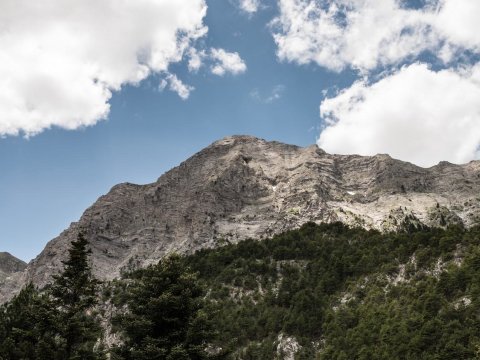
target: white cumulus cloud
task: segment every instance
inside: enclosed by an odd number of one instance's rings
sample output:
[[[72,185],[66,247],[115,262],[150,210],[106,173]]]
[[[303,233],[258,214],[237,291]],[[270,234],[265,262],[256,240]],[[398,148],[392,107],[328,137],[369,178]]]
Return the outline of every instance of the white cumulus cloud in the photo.
[[[189,58],[188,63],[188,68],[190,72],[197,72],[203,65],[203,61],[206,56],[206,54],[204,50],[199,51],[195,48],[191,48],[188,53]]]
[[[428,1],[426,6],[420,9],[407,8],[405,0],[279,0],[280,15],[273,20],[274,38],[277,45],[277,54],[280,59],[301,64],[314,63],[335,71],[350,67],[364,71],[369,71],[381,65],[386,66],[396,64],[406,59],[413,59],[426,50],[446,62],[450,61],[453,55],[465,49],[476,51],[480,50],[480,24],[477,19],[480,12],[480,0],[436,0]]]
[[[175,74],[168,73],[165,78],[161,80],[159,86],[159,90],[162,91],[168,87],[168,89],[178,94],[181,99],[186,100],[190,96],[190,92],[194,90],[194,87],[186,84],[181,81]]]
[[[414,63],[372,84],[360,80],[331,98],[325,99],[320,106],[320,112],[326,123],[326,127],[321,133],[317,145],[331,153],[373,155],[379,153],[387,153],[394,157],[423,166],[431,166],[444,159],[454,163],[462,163],[479,157],[480,135],[480,64],[466,69],[432,71],[426,64]]]
[[[438,12],[432,17],[431,22],[436,31],[443,36],[446,40],[452,44],[466,48],[478,52],[480,51],[480,24],[478,20],[480,12],[480,1],[476,0],[444,0],[439,1]]]
[[[111,95],[125,84],[136,84],[152,73],[167,72],[169,64],[180,61],[194,40],[204,35],[208,29],[202,24],[206,11],[205,0],[84,0],[80,1],[64,0],[2,0],[0,7],[0,135],[35,134],[53,126],[71,129],[94,124],[108,115]],[[189,88],[173,76],[169,81],[171,87],[183,97],[188,96]]]
[[[247,13],[252,14],[258,11],[260,6],[260,0],[239,0],[239,6],[241,10]]]
[[[278,0],[280,13],[271,23],[279,59],[300,64],[313,63],[333,71],[341,71],[346,68],[358,70],[365,79],[355,82],[352,86],[321,102],[320,111],[324,126],[318,141],[319,146],[330,152],[346,154],[353,153],[368,155],[383,153],[424,166],[430,166],[442,160],[460,163],[479,157],[480,127],[480,65],[473,65],[480,54],[480,0],[426,0],[421,8],[413,8],[404,0]],[[426,52],[435,61],[437,70],[417,62]]]
[[[234,75],[240,74],[245,72],[247,68],[245,63],[237,52],[228,52],[223,49],[212,48],[210,56],[214,64],[211,67],[211,72],[216,75],[221,76],[225,75],[226,73],[230,73]]]

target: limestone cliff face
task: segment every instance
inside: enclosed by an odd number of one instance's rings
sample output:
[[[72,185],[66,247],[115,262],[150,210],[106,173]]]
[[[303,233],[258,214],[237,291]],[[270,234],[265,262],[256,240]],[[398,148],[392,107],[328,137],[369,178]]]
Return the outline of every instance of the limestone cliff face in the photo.
[[[0,252],[0,282],[5,280],[6,278],[15,273],[22,272],[27,267],[26,263],[19,259],[6,252]]]
[[[39,256],[30,263],[25,271],[11,276],[0,285],[0,301],[7,299],[30,279],[40,286],[44,286],[61,267],[70,243],[82,228],[91,241],[93,269],[100,279],[111,279],[119,276],[121,272],[158,261],[164,255],[172,252],[189,253],[201,248],[215,246],[226,241],[236,242],[249,237],[262,238],[299,226],[308,221],[323,222],[342,221],[348,224],[387,231],[416,226],[445,226],[451,222],[470,226],[480,222],[480,162],[473,161],[465,165],[455,165],[444,162],[426,169],[385,156],[329,155],[314,145],[304,148],[247,136],[234,136],[217,141],[160,177],[156,182],[147,185],[121,184],[115,186],[87,210],[80,219],[48,244]]]

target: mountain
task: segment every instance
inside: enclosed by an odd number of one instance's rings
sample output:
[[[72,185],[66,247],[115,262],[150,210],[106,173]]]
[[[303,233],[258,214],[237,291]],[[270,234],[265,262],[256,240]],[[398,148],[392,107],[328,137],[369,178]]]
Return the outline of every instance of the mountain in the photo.
[[[113,279],[123,272],[155,262],[166,254],[174,252],[190,254],[198,249],[214,247],[226,243],[234,243],[247,238],[263,238],[298,227],[307,222],[327,222],[340,221],[350,225],[389,231],[434,226],[442,227],[454,223],[469,227],[480,221],[480,162],[474,161],[462,166],[443,162],[430,168],[423,168],[382,155],[368,156],[328,154],[314,145],[305,148],[246,136],[233,136],[217,141],[160,177],[156,182],[144,186],[127,183],[117,185],[88,208],[79,220],[50,242],[22,273],[14,274],[0,284],[0,302],[10,298],[29,280],[40,286],[47,284],[53,274],[61,270],[70,243],[82,229],[90,240],[93,253],[92,258],[94,272],[100,279]]]
[[[15,273],[23,271],[28,266],[25,262],[15,257],[7,252],[0,252],[0,281],[4,281],[7,277]]]

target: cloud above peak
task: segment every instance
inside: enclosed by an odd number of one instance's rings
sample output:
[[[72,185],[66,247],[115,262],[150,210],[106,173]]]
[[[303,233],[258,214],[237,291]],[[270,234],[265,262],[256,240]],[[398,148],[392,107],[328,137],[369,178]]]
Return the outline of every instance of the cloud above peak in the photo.
[[[260,6],[260,0],[239,0],[239,8],[243,11],[249,14],[253,14],[257,12],[259,10]]]
[[[212,48],[210,57],[214,63],[211,68],[212,73],[219,76],[222,76],[228,73],[235,75],[243,73],[247,70],[247,66],[243,60],[237,52],[228,52],[223,49]]]
[[[476,64],[480,51],[480,24],[477,19],[480,12],[480,0],[427,0],[419,7],[409,6],[410,2],[403,0],[278,0],[280,14],[270,23],[277,48],[277,55],[280,60],[300,64],[314,64],[338,73],[347,68],[356,70],[358,80],[350,86],[323,100],[320,105],[320,114],[323,121],[323,129],[318,140],[319,146],[332,153],[373,155],[383,153],[424,166],[431,166],[442,160],[463,163],[480,156],[480,63]],[[429,65],[418,61],[430,61]]]
[[[451,69],[432,71],[426,64],[414,63],[374,83],[362,80],[343,90],[333,97],[325,99],[320,106],[320,112],[326,125],[319,137],[318,146],[331,153],[372,155],[379,153],[387,153],[396,158],[412,162],[425,167],[434,165],[443,159],[455,163],[463,163],[479,157],[480,135],[480,65],[465,69]]]
[[[458,53],[467,49],[476,52],[480,50],[480,40],[477,17],[480,12],[480,2],[476,0],[437,0],[427,1],[427,5],[419,9],[405,7],[406,2],[398,0],[279,0],[280,15],[272,21],[272,25],[279,59],[300,64],[314,63],[334,71],[340,71],[347,67],[357,69],[363,72],[370,71],[380,66],[388,66],[398,64],[405,60],[413,60],[424,52],[429,52],[447,64]]]
[[[190,97],[190,92],[194,90],[194,87],[186,84],[181,81],[175,74],[167,73],[165,78],[161,79],[159,86],[159,91],[164,91],[168,87],[169,90],[175,92],[182,100],[186,100]]]
[[[114,0],[88,0],[77,2],[57,0],[45,0],[40,3],[27,0],[5,0],[0,3],[0,106],[0,136],[24,134],[29,137],[53,126],[69,129],[92,125],[107,116],[109,112],[109,101],[113,91],[119,91],[124,84],[137,84],[151,74],[167,72],[170,64],[180,61],[196,39],[205,35],[207,30],[203,23],[207,8],[204,0],[184,0],[168,1],[146,0],[127,0],[119,2]],[[187,94],[175,77],[170,77],[169,81],[172,88],[176,87],[179,93]]]
[[[195,73],[206,64],[210,66],[211,73],[218,76],[222,76],[228,73],[233,75],[237,75],[245,72],[247,69],[245,62],[237,52],[229,52],[222,48],[214,48],[199,50],[193,48],[189,50],[188,57],[189,57],[188,66],[189,71]]]

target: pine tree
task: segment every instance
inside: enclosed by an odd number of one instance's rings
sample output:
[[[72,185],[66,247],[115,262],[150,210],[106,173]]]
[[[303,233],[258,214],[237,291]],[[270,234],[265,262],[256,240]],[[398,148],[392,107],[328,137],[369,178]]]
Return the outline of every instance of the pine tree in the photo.
[[[94,308],[97,302],[97,289],[99,284],[98,280],[94,278],[87,258],[92,251],[88,248],[88,242],[83,233],[79,233],[77,240],[72,241],[68,259],[63,262],[65,271],[54,277],[54,282],[49,291],[53,304],[58,312],[57,323],[62,341],[63,359],[99,359],[103,358],[102,354],[96,350],[96,345],[102,334],[98,319],[95,313]]]
[[[57,347],[55,340],[55,336],[54,311],[51,307],[47,297],[43,295],[30,283],[15,297],[11,301],[0,308],[0,359],[5,360],[46,360],[55,359]]]
[[[177,360],[204,359],[208,358],[205,348],[213,333],[206,315],[202,310],[204,291],[198,282],[196,275],[186,268],[180,257],[173,256],[162,261],[156,265],[140,271],[130,287],[128,305],[129,312],[119,319],[120,327],[124,335],[125,341],[123,345],[115,350],[116,359],[126,359],[145,360],[149,359],[168,360]]]

